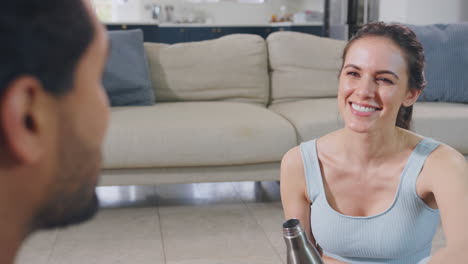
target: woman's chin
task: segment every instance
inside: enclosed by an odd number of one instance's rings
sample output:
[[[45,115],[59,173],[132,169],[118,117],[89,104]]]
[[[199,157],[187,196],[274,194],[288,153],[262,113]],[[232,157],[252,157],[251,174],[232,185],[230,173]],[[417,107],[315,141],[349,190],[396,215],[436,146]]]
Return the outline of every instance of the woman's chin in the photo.
[[[355,133],[370,133],[372,130],[373,132],[373,126],[370,124],[360,124],[350,123],[352,124],[347,124],[345,125],[346,129]]]

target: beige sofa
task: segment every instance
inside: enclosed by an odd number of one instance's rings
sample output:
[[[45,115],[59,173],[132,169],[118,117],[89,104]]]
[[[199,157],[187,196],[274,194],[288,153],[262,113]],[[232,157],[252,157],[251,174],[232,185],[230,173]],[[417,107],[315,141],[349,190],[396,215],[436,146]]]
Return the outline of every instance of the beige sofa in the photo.
[[[342,126],[338,111],[336,98],[338,83],[337,76],[344,42],[300,33],[288,32],[279,32],[270,35],[266,41],[256,35],[231,35],[215,40],[171,45],[151,43],[144,43],[149,60],[151,75],[157,103],[153,106],[111,108],[112,118],[104,149],[104,161],[100,185],[128,185],[202,182],[279,180],[280,161],[285,152],[300,143],[323,135]],[[468,156],[468,104],[426,103],[416,103],[414,111],[414,131],[437,139],[454,147]]]

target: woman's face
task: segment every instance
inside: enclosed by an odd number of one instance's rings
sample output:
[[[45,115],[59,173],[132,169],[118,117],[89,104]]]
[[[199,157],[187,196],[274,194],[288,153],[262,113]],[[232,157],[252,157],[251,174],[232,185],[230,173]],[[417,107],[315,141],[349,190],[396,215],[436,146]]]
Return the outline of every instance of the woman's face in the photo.
[[[413,103],[407,99],[411,97],[413,92],[408,89],[408,72],[405,58],[403,53],[397,45],[387,38],[371,36],[356,40],[348,50],[339,79],[339,86],[338,99],[340,111],[347,128],[359,133],[364,133],[387,128],[394,127],[399,109],[402,104]]]

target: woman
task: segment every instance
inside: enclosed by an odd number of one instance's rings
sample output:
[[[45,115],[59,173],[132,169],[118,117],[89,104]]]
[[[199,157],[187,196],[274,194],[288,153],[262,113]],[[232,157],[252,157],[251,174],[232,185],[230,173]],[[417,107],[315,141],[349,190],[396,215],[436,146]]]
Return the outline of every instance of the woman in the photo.
[[[468,230],[465,223],[468,218],[468,167],[464,157],[453,148],[409,131],[412,108],[425,85],[423,72],[424,62],[423,50],[414,33],[405,26],[379,22],[366,25],[350,40],[344,50],[342,67],[339,76],[338,103],[345,127],[292,149],[283,157],[281,168],[281,195],[286,219],[297,218],[302,222],[311,241],[321,247],[325,263],[409,263],[464,263],[468,257]],[[429,259],[433,237],[441,219],[448,246],[436,253]]]

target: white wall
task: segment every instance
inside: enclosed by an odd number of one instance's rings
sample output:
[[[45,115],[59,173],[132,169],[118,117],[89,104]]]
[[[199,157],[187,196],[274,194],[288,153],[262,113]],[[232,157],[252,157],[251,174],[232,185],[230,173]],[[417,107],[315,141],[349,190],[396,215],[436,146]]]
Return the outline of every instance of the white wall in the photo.
[[[460,1],[460,3],[459,8],[460,6],[459,12],[458,14],[461,21],[466,22],[468,21],[468,1]]]
[[[279,15],[281,6],[286,5],[288,14],[308,10],[323,11],[323,0],[265,0],[265,2],[256,4],[252,3],[236,3],[235,0],[210,3],[206,0],[203,0],[199,3],[195,3],[184,0],[92,0],[96,2],[114,1],[113,7],[114,21],[122,21],[126,22],[135,21],[143,21],[152,19],[150,11],[145,11],[143,6],[153,3],[163,5],[173,5],[175,8],[175,17],[178,18],[185,16],[192,11],[198,16],[203,16],[209,19],[212,23],[221,24],[264,24],[269,22],[273,14]],[[134,7],[137,4],[141,5],[140,12],[136,12]],[[123,1],[127,1],[127,5],[122,5]],[[115,4],[121,8],[116,10]]]
[[[163,4],[173,4],[180,9],[185,8],[198,10],[202,12],[215,23],[220,24],[263,24],[269,22],[273,14],[279,15],[281,6],[285,4],[288,13],[294,13],[310,9],[322,11],[323,9],[323,0],[267,0],[262,4],[257,4],[237,3],[234,1],[229,2],[207,3],[188,3],[184,1],[166,0],[150,0],[156,3]]]
[[[295,2],[296,2],[296,6],[294,12],[297,12],[305,10],[310,10],[323,12],[324,10],[324,0],[296,0],[296,1],[288,1],[289,4],[289,2],[292,4]]]
[[[407,22],[411,24],[420,24],[443,23],[452,23],[461,22],[460,14],[459,12],[461,3],[467,0],[442,0],[444,1],[436,0],[411,0],[413,1],[408,1]]]
[[[380,20],[388,22],[397,22],[413,24],[453,23],[468,21],[468,0],[385,0],[380,0]]]
[[[399,22],[406,23],[407,15],[407,0],[380,0],[379,20],[387,22]]]
[[[272,5],[268,4],[252,4],[228,2],[218,3],[189,3],[182,1],[176,1],[172,0],[168,1],[160,0],[154,0],[153,2],[163,5],[170,4],[175,6],[175,17],[180,18],[191,11],[201,14],[213,23],[222,24],[262,24],[267,23],[274,11]]]

